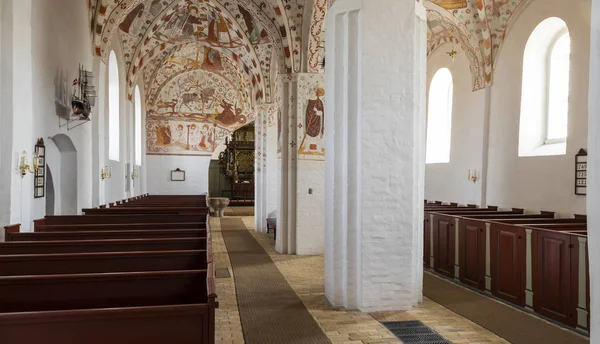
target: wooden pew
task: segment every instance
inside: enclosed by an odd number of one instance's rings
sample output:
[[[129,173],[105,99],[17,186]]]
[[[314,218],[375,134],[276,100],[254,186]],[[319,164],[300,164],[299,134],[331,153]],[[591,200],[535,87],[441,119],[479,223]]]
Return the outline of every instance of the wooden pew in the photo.
[[[441,221],[451,224],[453,219],[458,230],[458,246],[454,247],[458,262],[460,283],[492,294],[501,299],[584,332],[589,331],[589,273],[587,251],[587,230],[586,217],[567,218],[555,219],[550,211],[535,215],[496,214],[470,213],[444,210],[442,214],[431,213],[435,218],[432,222]]]
[[[458,240],[458,229],[459,225],[458,220],[461,216],[471,216],[492,214],[497,217],[504,216],[510,217],[519,216],[522,211],[521,209],[509,211],[500,211],[478,210],[474,209],[473,211],[463,211],[451,210],[440,212],[429,212],[430,222],[430,262],[429,266],[438,273],[450,278],[458,278],[456,249]]]
[[[583,331],[589,331],[589,312],[590,308],[589,281],[589,262],[587,236],[587,232],[583,231],[569,232],[570,228],[559,228],[549,229],[526,226],[526,230],[530,230],[532,238],[531,243],[532,270],[530,279],[534,311],[546,317],[557,321],[573,328],[578,328]]]
[[[160,215],[144,214],[145,215],[136,214],[130,215],[124,214],[118,215],[86,215],[80,216],[76,215],[58,216],[45,216],[45,225],[61,225],[66,224],[70,225],[75,224],[129,224],[136,223],[140,224],[157,223],[183,223],[187,222],[200,223],[206,222],[207,214],[187,215]]]
[[[208,215],[208,208],[204,207],[183,207],[171,206],[167,207],[163,206],[157,207],[135,206],[120,206],[112,208],[93,208],[83,209],[83,213],[86,215],[109,215],[130,214],[173,215]]]
[[[110,252],[158,251],[175,251],[198,250],[205,249],[207,244],[205,236],[202,238],[179,238],[145,239],[122,239],[88,240],[54,241],[15,241],[0,243],[0,255],[21,254],[39,254],[62,253]]]
[[[0,302],[3,306],[0,315],[0,330],[3,344],[43,343],[47,344],[78,343],[144,344],[173,342],[178,343],[214,343],[214,310],[218,305],[214,290],[214,268],[213,271],[202,270],[154,272],[36,276],[0,277]]]
[[[50,254],[28,254],[6,255],[0,256],[0,276],[50,275],[119,272],[169,271],[174,270],[201,270],[207,268],[207,250],[195,250],[193,251],[149,251],[127,252],[109,252]]]
[[[69,225],[65,224],[61,225],[52,225],[36,224],[34,230],[42,232],[45,231],[84,231],[107,230],[152,230],[157,229],[161,230],[180,229],[206,229],[206,223],[199,223],[191,222],[189,223],[143,223],[121,224],[81,224]]]
[[[176,230],[139,230],[121,231],[117,230],[111,231],[66,231],[46,232],[18,233],[6,232],[6,241],[53,241],[57,240],[61,241],[70,240],[91,240],[114,239],[173,238],[206,238],[208,231],[201,229],[178,229]]]

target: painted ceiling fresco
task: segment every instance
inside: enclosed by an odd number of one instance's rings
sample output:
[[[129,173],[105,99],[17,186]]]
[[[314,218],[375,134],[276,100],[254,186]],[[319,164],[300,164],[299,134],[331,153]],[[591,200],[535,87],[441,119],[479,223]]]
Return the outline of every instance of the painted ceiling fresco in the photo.
[[[325,17],[328,9],[335,0],[87,0],[93,25],[95,54],[105,60],[112,47],[119,46],[125,64],[128,96],[131,98],[135,84],[143,84],[148,113],[149,125],[148,132],[154,135],[150,145],[159,154],[208,154],[212,142],[247,123],[253,119],[253,109],[261,105],[277,102],[277,75],[300,72],[323,73]],[[425,0],[428,22],[428,54],[432,53],[446,43],[453,42],[469,60],[474,91],[491,84],[495,59],[512,24],[531,0]],[[188,131],[188,123],[192,141],[206,142],[200,146],[207,148],[194,151],[193,143],[183,145],[184,151],[175,148],[175,136],[181,133],[180,124]],[[211,130],[204,130],[207,124]]]

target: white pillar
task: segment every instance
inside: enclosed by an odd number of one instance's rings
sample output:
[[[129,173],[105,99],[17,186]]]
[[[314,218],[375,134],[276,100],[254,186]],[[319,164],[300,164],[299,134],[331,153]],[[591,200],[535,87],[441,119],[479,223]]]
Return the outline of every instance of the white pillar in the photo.
[[[326,103],[327,152],[326,159],[326,253],[326,296],[333,305],[364,311],[401,310],[410,309],[422,299],[422,243],[425,128],[425,114],[426,13],[423,6],[413,0],[339,0],[329,9],[326,32],[327,36],[326,92],[329,97]]]
[[[287,254],[294,253],[290,251],[288,225],[290,221],[289,214],[289,196],[290,192],[289,187],[290,183],[288,170],[290,169],[289,156],[290,147],[289,132],[290,93],[288,81],[285,75],[281,77],[281,84],[279,88],[281,102],[279,111],[278,148],[277,181],[278,186],[277,203],[277,235],[275,248],[277,252]]]
[[[255,232],[266,232],[266,223],[265,225],[266,213],[265,205],[266,203],[266,186],[265,153],[265,140],[262,135],[267,133],[265,132],[266,122],[266,111],[265,107],[261,105],[256,107],[255,134],[255,203]]]
[[[295,138],[296,142],[295,147],[297,152],[296,175],[296,254],[301,255],[316,255],[324,253],[324,209],[325,165],[325,141],[326,129],[324,121],[329,114],[325,114],[324,107],[325,100],[324,79],[323,74],[309,73],[300,73],[297,78],[296,99],[297,99],[295,121],[293,125],[297,131]]]
[[[276,116],[279,105],[273,103],[271,104],[264,104],[257,106],[257,116],[255,124],[255,174],[255,231],[263,233],[267,233],[266,219],[270,217],[275,217],[277,188],[277,167],[276,163],[277,155],[277,146]]]
[[[33,196],[33,178],[31,172],[22,178],[18,170],[21,152],[26,151],[28,159],[27,163],[31,164],[32,153],[36,142],[33,136],[33,100],[31,99],[33,91],[32,60],[32,31],[31,20],[32,0],[4,0],[2,4],[2,11],[1,48],[2,54],[1,61],[2,93],[0,103],[2,115],[2,181],[1,193],[3,206],[8,206],[10,210],[10,217],[7,222],[14,224],[21,223],[21,231],[30,231],[32,226],[30,219]]]
[[[590,228],[588,242],[588,247],[590,268],[590,292],[591,298],[590,303],[590,329],[591,344],[600,343],[600,233],[596,230],[600,225],[600,215],[597,210],[600,206],[600,62],[597,57],[600,52],[600,0],[593,0],[591,14],[591,30],[589,94],[588,131],[588,160],[587,201],[588,227]]]

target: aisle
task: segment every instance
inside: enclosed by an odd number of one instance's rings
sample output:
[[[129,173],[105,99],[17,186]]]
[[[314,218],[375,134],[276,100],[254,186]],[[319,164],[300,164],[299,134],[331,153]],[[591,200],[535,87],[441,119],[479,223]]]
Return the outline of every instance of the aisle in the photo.
[[[314,344],[331,343],[327,337],[266,252],[248,231],[241,219],[237,218],[221,218],[221,229],[232,265],[235,282],[240,317],[244,334],[246,344]]]

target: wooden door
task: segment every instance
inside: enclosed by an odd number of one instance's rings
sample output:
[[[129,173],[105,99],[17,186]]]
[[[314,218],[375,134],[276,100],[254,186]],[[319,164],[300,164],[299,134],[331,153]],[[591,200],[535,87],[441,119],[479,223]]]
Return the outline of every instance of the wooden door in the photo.
[[[459,277],[461,282],[472,287],[485,290],[485,271],[486,249],[486,235],[485,222],[472,220],[462,220],[459,232],[459,256],[460,264]]]
[[[454,218],[438,215],[433,215],[434,243],[434,271],[448,278],[454,278],[455,252],[455,245]]]
[[[535,243],[533,243],[533,276],[534,310],[539,313],[547,317],[558,321],[572,327],[576,326],[576,303],[574,307],[571,298],[571,236],[564,233],[541,230],[537,230]]]
[[[522,307],[525,307],[525,283],[526,261],[525,257],[526,245],[525,233],[524,228],[507,225],[492,225],[491,232],[491,266],[492,294],[502,299]]]

